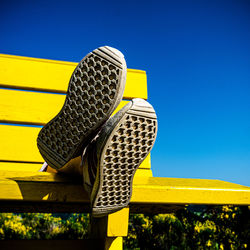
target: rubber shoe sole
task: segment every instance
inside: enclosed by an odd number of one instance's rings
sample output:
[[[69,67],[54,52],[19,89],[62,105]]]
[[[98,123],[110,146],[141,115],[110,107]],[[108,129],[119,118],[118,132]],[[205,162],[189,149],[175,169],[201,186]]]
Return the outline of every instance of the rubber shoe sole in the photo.
[[[141,99],[135,99],[123,108],[122,114],[117,114],[119,120],[114,122],[113,126],[109,125],[111,133],[107,133],[108,135],[105,141],[99,157],[96,178],[91,196],[92,210],[92,215],[95,217],[100,217],[119,210],[127,206],[131,198],[132,192],[132,186],[134,175],[139,166],[149,153],[153,146],[156,138],[157,130],[157,118],[153,107],[147,102]],[[100,139],[102,142],[103,138]]]
[[[125,86],[127,68],[123,54],[117,50],[110,47],[107,46],[96,49],[83,58],[74,71],[70,79],[65,102],[60,112],[48,123],[43,127],[38,136],[37,141],[37,145],[40,152],[43,157],[48,164],[55,169],[59,169],[65,165],[69,160],[80,155],[83,149],[95,135],[99,129],[110,116],[120,102],[122,98]]]

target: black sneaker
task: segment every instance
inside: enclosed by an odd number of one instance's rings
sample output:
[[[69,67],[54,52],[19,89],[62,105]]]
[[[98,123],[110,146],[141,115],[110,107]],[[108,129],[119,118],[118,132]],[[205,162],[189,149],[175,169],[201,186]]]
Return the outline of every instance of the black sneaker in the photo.
[[[149,153],[153,146],[156,138],[157,130],[157,118],[153,108],[147,101],[140,99],[134,99],[107,121],[101,130],[96,140],[89,145],[83,158],[83,179],[85,190],[89,193],[92,209],[92,216],[97,217],[104,216],[110,213],[120,210],[128,205],[132,194],[132,184],[134,175],[139,166]]]
[[[108,46],[104,46],[93,51],[83,58],[74,71],[69,82],[66,99],[63,107],[59,113],[48,123],[43,127],[38,136],[37,141],[38,148],[45,161],[52,167],[56,169],[60,169],[71,159],[80,155],[83,149],[92,139],[97,133],[101,127],[108,119],[120,102],[122,98],[125,86],[127,66],[123,54],[119,51]]]

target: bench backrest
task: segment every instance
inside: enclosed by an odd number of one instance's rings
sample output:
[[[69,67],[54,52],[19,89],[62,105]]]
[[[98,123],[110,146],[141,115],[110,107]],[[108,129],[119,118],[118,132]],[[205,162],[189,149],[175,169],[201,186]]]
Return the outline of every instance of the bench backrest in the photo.
[[[39,171],[43,160],[36,146],[36,139],[41,127],[57,114],[63,105],[65,99],[68,83],[72,73],[78,63],[41,59],[0,54],[0,150],[0,170],[29,171]],[[147,83],[145,71],[128,69],[126,87],[124,93],[123,100],[117,109],[118,110],[132,98],[140,98],[147,99]],[[149,176],[152,175],[149,155],[141,165],[137,175]]]

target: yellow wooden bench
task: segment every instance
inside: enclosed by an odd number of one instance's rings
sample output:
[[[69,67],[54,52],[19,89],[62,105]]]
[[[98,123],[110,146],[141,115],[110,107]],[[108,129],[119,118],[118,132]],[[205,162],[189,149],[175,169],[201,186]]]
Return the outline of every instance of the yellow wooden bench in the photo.
[[[89,201],[80,181],[58,174],[38,172],[43,162],[36,145],[36,138],[42,126],[58,113],[64,102],[68,81],[77,63],[30,58],[0,54],[0,189],[0,212],[90,212]],[[148,156],[137,171],[134,181],[132,198],[129,207],[101,219],[92,219],[91,224],[91,238],[99,240],[73,241],[63,244],[56,241],[49,246],[54,249],[65,249],[74,245],[77,249],[93,249],[98,246],[107,249],[122,249],[122,237],[127,235],[129,212],[140,212],[165,213],[188,204],[227,204],[250,205],[250,188],[239,185],[217,180],[184,179],[152,177],[150,156]],[[147,84],[145,71],[128,69],[126,86],[123,100],[118,109],[122,107],[128,100],[136,97],[147,99]],[[17,244],[29,250],[29,243],[18,243],[12,242],[13,246]],[[39,245],[48,248],[47,242],[42,244],[40,240]],[[35,241],[31,241],[32,247]]]

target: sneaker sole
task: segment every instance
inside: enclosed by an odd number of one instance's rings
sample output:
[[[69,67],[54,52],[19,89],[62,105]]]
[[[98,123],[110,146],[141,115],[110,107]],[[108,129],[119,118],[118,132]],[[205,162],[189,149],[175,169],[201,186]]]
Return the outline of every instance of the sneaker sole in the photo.
[[[154,110],[152,106],[144,100],[134,99],[118,122],[114,127],[112,132],[108,137],[100,157],[99,164],[93,190],[94,190],[92,199],[92,215],[95,217],[100,217],[119,210],[127,206],[131,198],[132,192],[132,186],[134,175],[139,166],[149,153],[153,146],[156,138],[157,130],[157,118]]]
[[[43,127],[38,136],[37,141],[37,145],[40,152],[43,157],[48,164],[55,169],[59,169],[65,165],[71,159],[80,155],[83,149],[113,112],[120,102],[122,98],[125,86],[126,76],[126,63],[122,53],[115,49],[105,46],[94,50],[81,60],[75,69],[70,79],[65,102],[60,112],[48,123]]]

